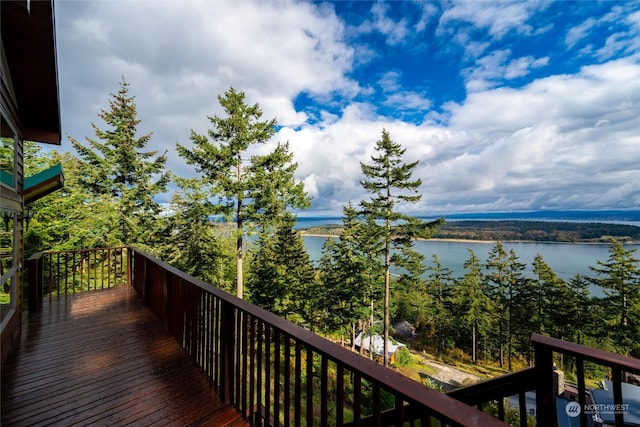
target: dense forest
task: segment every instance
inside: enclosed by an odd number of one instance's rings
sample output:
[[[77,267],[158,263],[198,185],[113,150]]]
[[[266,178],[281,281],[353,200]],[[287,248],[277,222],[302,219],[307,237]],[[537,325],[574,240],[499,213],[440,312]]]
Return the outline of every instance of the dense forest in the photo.
[[[640,227],[631,225],[606,223],[565,222],[559,221],[505,220],[457,220],[444,222],[434,233],[432,237],[442,239],[455,239],[489,241],[521,241],[591,243],[607,243],[613,238],[623,243],[640,242]],[[304,234],[317,235],[329,235],[336,236],[340,234],[343,226],[336,224],[329,224],[321,226],[311,227],[301,230]]]
[[[403,163],[404,150],[383,130],[370,163],[362,165],[363,187],[371,198],[344,206],[342,224],[333,230],[337,238],[326,240],[320,265],[316,268],[307,254],[292,211],[308,207],[312,202],[294,175],[297,166],[286,142],[280,144],[270,153],[256,155],[250,146],[266,142],[275,133],[275,120],[262,120],[259,105],[246,105],[243,93],[232,89],[217,97],[227,116],[210,118],[212,129],[202,135],[193,131],[186,136],[192,143],[177,146],[177,151],[197,172],[196,178],[177,177],[165,168],[166,154],[144,150],[152,135],[137,136],[136,104],[124,80],[109,102],[109,109],[99,112],[106,130],[95,124],[95,139],[87,138],[84,144],[70,136],[75,153],[44,152],[35,144],[26,144],[25,162],[29,176],[55,163],[62,163],[65,174],[65,189],[33,203],[25,237],[27,255],[37,251],[132,245],[141,247],[181,270],[333,339],[343,337],[352,345],[358,332],[392,334],[391,323],[406,320],[416,327],[415,343],[477,363],[494,363],[512,369],[532,361],[529,339],[532,331],[636,357],[640,356],[640,263],[634,251],[626,249],[622,241],[638,239],[638,230],[620,225],[505,222],[497,223],[426,221],[403,214],[401,207],[420,199],[420,180],[410,178],[415,163]],[[527,277],[516,253],[505,249],[500,241],[513,239],[571,241],[608,239],[610,256],[592,267],[592,274],[565,281],[557,276],[539,255],[533,263],[534,277]],[[456,278],[433,257],[432,267],[426,268],[424,258],[412,248],[414,240],[434,237],[471,238],[496,241],[485,264],[470,249],[463,278]],[[167,191],[170,181],[177,186],[167,207],[157,204],[156,196]],[[591,285],[601,288],[603,297],[593,297],[588,290]]]

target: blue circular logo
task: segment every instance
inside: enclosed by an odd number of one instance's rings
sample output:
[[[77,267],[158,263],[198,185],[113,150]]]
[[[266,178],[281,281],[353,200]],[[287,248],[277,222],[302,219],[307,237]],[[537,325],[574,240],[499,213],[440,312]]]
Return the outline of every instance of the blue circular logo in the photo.
[[[581,410],[579,402],[571,401],[569,402],[568,402],[565,409],[566,413],[569,417],[576,417],[580,415]]]

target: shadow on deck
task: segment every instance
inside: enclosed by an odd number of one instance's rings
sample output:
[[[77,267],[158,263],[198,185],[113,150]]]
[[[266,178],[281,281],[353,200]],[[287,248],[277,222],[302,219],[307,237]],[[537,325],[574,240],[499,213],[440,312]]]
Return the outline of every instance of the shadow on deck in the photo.
[[[46,425],[133,425],[140,426],[163,425],[195,425],[235,426],[248,425],[234,407],[222,403],[201,371],[173,337],[164,333],[161,323],[145,306],[132,287],[122,286],[112,289],[46,299],[43,303],[41,312],[30,316],[23,326],[22,334],[2,370],[1,426]]]

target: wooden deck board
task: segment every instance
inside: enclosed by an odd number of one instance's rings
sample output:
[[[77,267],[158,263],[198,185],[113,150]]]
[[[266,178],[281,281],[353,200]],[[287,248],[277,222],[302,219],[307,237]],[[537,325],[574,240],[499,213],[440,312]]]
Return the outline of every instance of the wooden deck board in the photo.
[[[163,332],[160,322],[144,307],[132,288],[123,287],[44,300],[42,312],[31,316],[23,328],[20,340],[10,354],[2,369],[1,426],[39,426],[52,425],[77,426],[94,425],[176,426],[195,425],[226,426],[247,425],[234,408],[222,404],[200,371],[174,339]]]

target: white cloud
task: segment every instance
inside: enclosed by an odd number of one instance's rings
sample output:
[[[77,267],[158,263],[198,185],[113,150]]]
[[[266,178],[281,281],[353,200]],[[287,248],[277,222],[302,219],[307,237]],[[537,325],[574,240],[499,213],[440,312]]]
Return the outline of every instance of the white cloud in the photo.
[[[388,130],[392,138],[406,147],[406,161],[421,160],[414,176],[422,179],[423,202],[410,209],[423,213],[445,213],[454,207],[456,211],[503,210],[628,207],[630,201],[640,199],[640,138],[637,133],[640,123],[640,94],[634,88],[640,76],[640,67],[631,58],[601,65],[586,67],[576,76],[554,76],[538,80],[520,89],[491,89],[473,94],[462,104],[451,104],[449,126],[429,124],[416,125],[375,116],[366,105],[352,105],[339,119],[323,128],[309,127],[297,132],[288,129],[286,138],[291,140],[300,166],[298,177],[313,185],[314,193],[321,195],[314,208],[337,211],[349,200],[358,201],[368,197],[358,185],[361,176],[359,161],[369,162],[373,147],[383,127]]]
[[[406,161],[421,160],[414,176],[422,178],[424,199],[414,210],[421,213],[574,207],[599,208],[640,206],[640,121],[640,58],[633,56],[610,62],[612,52],[637,52],[638,14],[612,13],[628,26],[609,34],[609,41],[580,38],[588,32],[587,25],[562,35],[566,43],[608,62],[584,67],[576,74],[555,74],[515,88],[503,87],[506,82],[532,77],[532,70],[549,66],[549,57],[514,53],[506,43],[496,50],[494,42],[515,34],[534,34],[550,27],[533,28],[533,14],[546,6],[546,2],[456,2],[440,16],[440,34],[466,45],[462,60],[476,63],[463,71],[468,96],[457,102],[444,102],[437,111],[426,93],[430,88],[419,83],[408,88],[404,69],[386,65],[357,82],[354,68],[378,59],[385,53],[368,44],[350,45],[344,32],[355,31],[337,17],[331,5],[289,1],[256,1],[122,2],[128,13],[106,1],[82,2],[61,0],[56,4],[63,131],[78,139],[92,135],[91,122],[101,125],[96,114],[108,105],[109,93],[117,91],[119,77],[124,74],[137,101],[141,134],[152,131],[151,149],[169,150],[169,165],[177,175],[188,176],[194,172],[175,155],[175,141],[187,144],[190,128],[204,134],[210,125],[206,115],[222,115],[216,97],[232,85],[246,92],[248,101],[260,103],[266,119],[276,117],[283,127],[269,145],[288,140],[299,166],[297,176],[315,198],[313,209],[338,213],[349,200],[358,201],[366,197],[360,185],[360,161],[368,162],[384,127],[406,150]],[[384,35],[388,45],[399,44],[426,30],[437,9],[431,2],[417,2],[423,9],[413,17],[391,19],[389,3],[374,3],[371,16],[365,17],[369,30]],[[300,93],[317,102],[307,111],[297,111],[294,102]],[[425,115],[423,123],[405,122],[400,118],[406,111]],[[379,115],[385,108],[396,113],[392,118]],[[474,30],[488,36],[472,37]]]
[[[321,95],[339,93],[348,98],[360,91],[357,83],[346,76],[352,66],[354,51],[344,41],[344,24],[336,16],[332,8],[303,2],[285,1],[273,2],[251,1],[202,1],[182,2],[164,1],[156,2],[138,1],[115,3],[107,1],[84,2],[61,1],[56,4],[56,13],[61,101],[63,105],[63,129],[77,139],[94,136],[89,123],[101,124],[96,116],[100,108],[106,108],[109,94],[117,91],[118,82],[123,74],[131,85],[130,94],[135,96],[141,121],[140,130],[154,129],[153,143],[172,152],[176,141],[187,143],[190,128],[204,134],[209,125],[207,115],[222,114],[216,97],[231,86],[245,91],[249,102],[259,102],[266,118],[275,117],[284,124],[297,125],[305,121],[306,115],[295,110],[292,101],[299,92]],[[170,165],[179,173],[187,170],[176,155],[170,154]]]
[[[465,77],[467,90],[470,92],[485,90],[492,87],[498,86],[504,81],[526,76],[534,69],[546,66],[549,61],[549,57],[535,58],[531,56],[527,56],[511,59],[511,52],[508,48],[501,50],[496,50],[485,56],[480,58],[475,62],[474,66],[466,68],[462,72]]]
[[[461,23],[466,23],[487,31],[489,35],[495,39],[501,39],[508,33],[512,31],[521,34],[531,34],[535,29],[528,22],[534,13],[547,7],[548,1],[520,1],[516,2],[508,1],[471,1],[459,0],[452,2],[452,7],[445,10],[440,18],[440,26],[442,31],[447,31],[447,27],[455,27]]]

